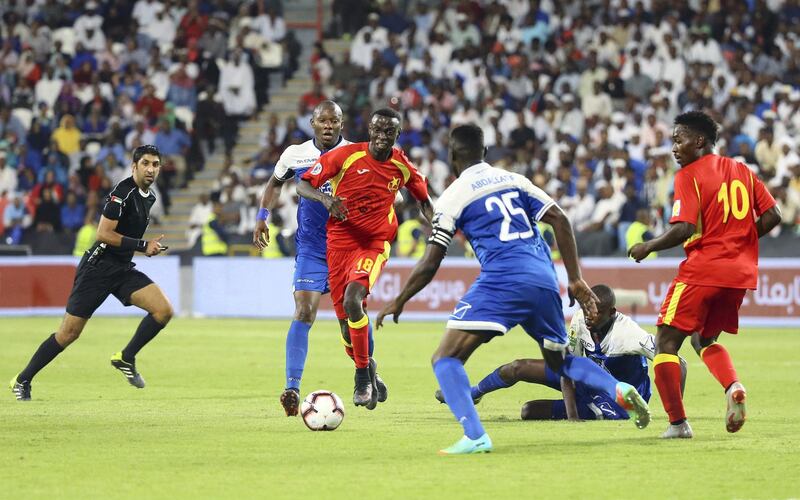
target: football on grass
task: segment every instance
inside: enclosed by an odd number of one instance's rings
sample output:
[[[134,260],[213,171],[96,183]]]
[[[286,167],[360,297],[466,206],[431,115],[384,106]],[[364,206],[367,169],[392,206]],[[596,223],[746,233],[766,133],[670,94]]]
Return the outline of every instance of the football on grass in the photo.
[[[333,392],[325,390],[318,390],[309,394],[304,400],[301,405],[300,411],[304,422],[308,428],[314,431],[332,431],[339,427],[344,417],[344,406],[342,400]]]

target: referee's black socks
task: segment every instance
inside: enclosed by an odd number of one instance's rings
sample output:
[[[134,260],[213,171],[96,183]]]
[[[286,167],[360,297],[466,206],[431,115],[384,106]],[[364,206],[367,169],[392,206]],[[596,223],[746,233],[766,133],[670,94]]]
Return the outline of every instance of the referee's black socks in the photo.
[[[37,373],[54,359],[58,355],[65,349],[55,340],[55,333],[53,333],[42,343],[32,357],[28,364],[23,371],[19,373],[17,380],[20,382],[30,382]]]
[[[158,323],[151,314],[147,314],[140,323],[133,337],[128,344],[122,351],[122,358],[125,362],[132,363],[134,362],[136,354],[163,329],[165,325]]]

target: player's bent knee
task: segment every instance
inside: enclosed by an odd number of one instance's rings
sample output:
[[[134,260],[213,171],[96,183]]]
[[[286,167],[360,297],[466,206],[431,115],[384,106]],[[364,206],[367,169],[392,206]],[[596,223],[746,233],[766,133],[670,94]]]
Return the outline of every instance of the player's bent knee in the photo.
[[[294,319],[301,322],[311,324],[315,321],[316,311],[311,304],[297,304],[295,311]]]
[[[174,314],[174,311],[171,304],[167,303],[161,306],[151,313],[153,317],[158,323],[162,325],[166,325],[172,318]]]
[[[359,318],[363,315],[362,302],[363,301],[359,300],[344,298],[343,306],[349,318]]]
[[[521,372],[522,372],[529,361],[522,359],[517,359],[508,364],[503,366],[500,371],[501,378],[507,382],[513,380],[519,380]]]
[[[56,341],[63,347],[65,347],[72,343],[79,338],[82,331],[82,328],[75,326],[67,326],[59,329],[59,330],[56,334]]]
[[[520,418],[523,420],[534,420],[535,413],[534,408],[534,401],[529,401],[522,405],[520,413]]]

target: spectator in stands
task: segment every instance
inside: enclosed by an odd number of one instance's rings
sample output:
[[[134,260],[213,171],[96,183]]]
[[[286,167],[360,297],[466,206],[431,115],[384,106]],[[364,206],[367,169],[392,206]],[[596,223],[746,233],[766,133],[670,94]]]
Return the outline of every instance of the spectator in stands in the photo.
[[[164,101],[157,96],[155,86],[149,83],[144,86],[144,90],[135,107],[136,112],[146,118],[149,124],[155,124],[160,116],[164,112],[165,106]]]
[[[37,232],[46,232],[61,231],[62,224],[61,219],[61,210],[58,202],[54,199],[52,190],[48,187],[41,190],[41,197],[35,201],[35,214],[33,224]]]
[[[315,81],[312,90],[302,95],[300,101],[303,114],[307,114],[317,106],[321,102],[328,99],[323,90],[321,83]]]
[[[73,251],[73,256],[80,257],[87,251],[90,249],[95,242],[97,229],[94,219],[94,214],[92,211],[88,211],[85,216],[79,229],[76,234],[75,245]]]
[[[23,196],[19,193],[14,193],[12,197],[11,203],[6,206],[3,216],[3,224],[5,228],[5,243],[11,245],[16,245],[20,244],[23,234],[23,230],[30,225],[30,219],[28,211],[23,202]]]
[[[254,88],[254,77],[250,65],[244,60],[245,56],[242,50],[237,48],[232,51],[227,61],[217,61],[220,67],[219,90],[226,117],[225,125],[222,131],[225,142],[226,154],[230,153],[238,135],[239,122],[250,117],[256,108],[256,102]]]
[[[67,114],[61,117],[59,125],[53,132],[52,137],[56,144],[59,152],[70,158],[70,164],[76,164],[81,150],[81,140],[82,136],[81,131],[76,127],[74,115]]]
[[[154,140],[154,145],[160,150],[162,157],[162,176],[167,177],[167,186],[174,179],[175,183],[182,187],[186,185],[192,173],[187,171],[187,163],[186,158],[191,142],[187,133],[180,129],[173,127],[168,119],[162,118],[159,123],[159,127]]]
[[[6,151],[0,150],[0,194],[5,196],[9,193],[13,193],[17,190],[18,182],[18,173],[15,167],[13,167],[8,163],[7,158],[8,155]]]
[[[766,126],[760,130],[759,139],[756,145],[754,153],[756,162],[758,162],[762,173],[767,178],[772,178],[775,174],[777,165],[783,154],[782,147],[775,139],[772,128]]]
[[[163,50],[173,45],[177,34],[177,27],[175,22],[169,13],[163,8],[156,10],[154,18],[149,22],[145,24],[140,24],[140,33],[144,35],[159,46]]]
[[[18,141],[24,142],[26,135],[26,128],[19,119],[11,113],[11,109],[9,107],[0,105],[0,139],[8,140],[10,136],[14,138]]]
[[[203,226],[201,240],[202,256],[225,256],[228,252],[230,238],[228,233],[222,223],[225,218],[222,205],[218,198],[212,201],[213,206],[212,210]]]
[[[98,5],[96,1],[91,0],[85,3],[84,13],[76,19],[73,27],[75,31],[76,42],[81,44],[87,50],[97,52],[102,51],[106,44],[106,38],[102,29],[103,19],[97,11]]]
[[[267,41],[275,43],[282,41],[286,34],[286,26],[283,18],[279,16],[274,8],[264,9],[264,2],[258,2],[259,15],[254,19],[253,28]]]
[[[198,0],[190,0],[187,11],[181,20],[178,26],[177,34],[175,38],[175,45],[188,48],[195,47],[198,41],[206,29],[208,22],[208,16],[199,11]]]
[[[188,246],[192,249],[202,234],[203,228],[212,212],[213,206],[207,193],[201,193],[198,198],[198,202],[193,207],[190,214],[188,222],[189,226],[186,232]]]
[[[636,244],[648,241],[654,237],[651,227],[651,219],[649,210],[646,208],[640,208],[636,213],[635,220],[626,228],[624,245],[626,251]],[[657,258],[657,252],[652,252],[646,259]]]

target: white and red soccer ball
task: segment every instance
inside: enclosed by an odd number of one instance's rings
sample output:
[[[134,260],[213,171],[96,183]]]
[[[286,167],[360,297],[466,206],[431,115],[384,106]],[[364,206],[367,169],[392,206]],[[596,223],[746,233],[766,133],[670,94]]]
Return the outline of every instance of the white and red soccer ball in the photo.
[[[332,431],[339,427],[343,420],[344,416],[344,405],[340,397],[331,391],[323,390],[318,390],[309,394],[302,403],[300,409],[300,413],[306,426],[311,430],[316,431]]]

